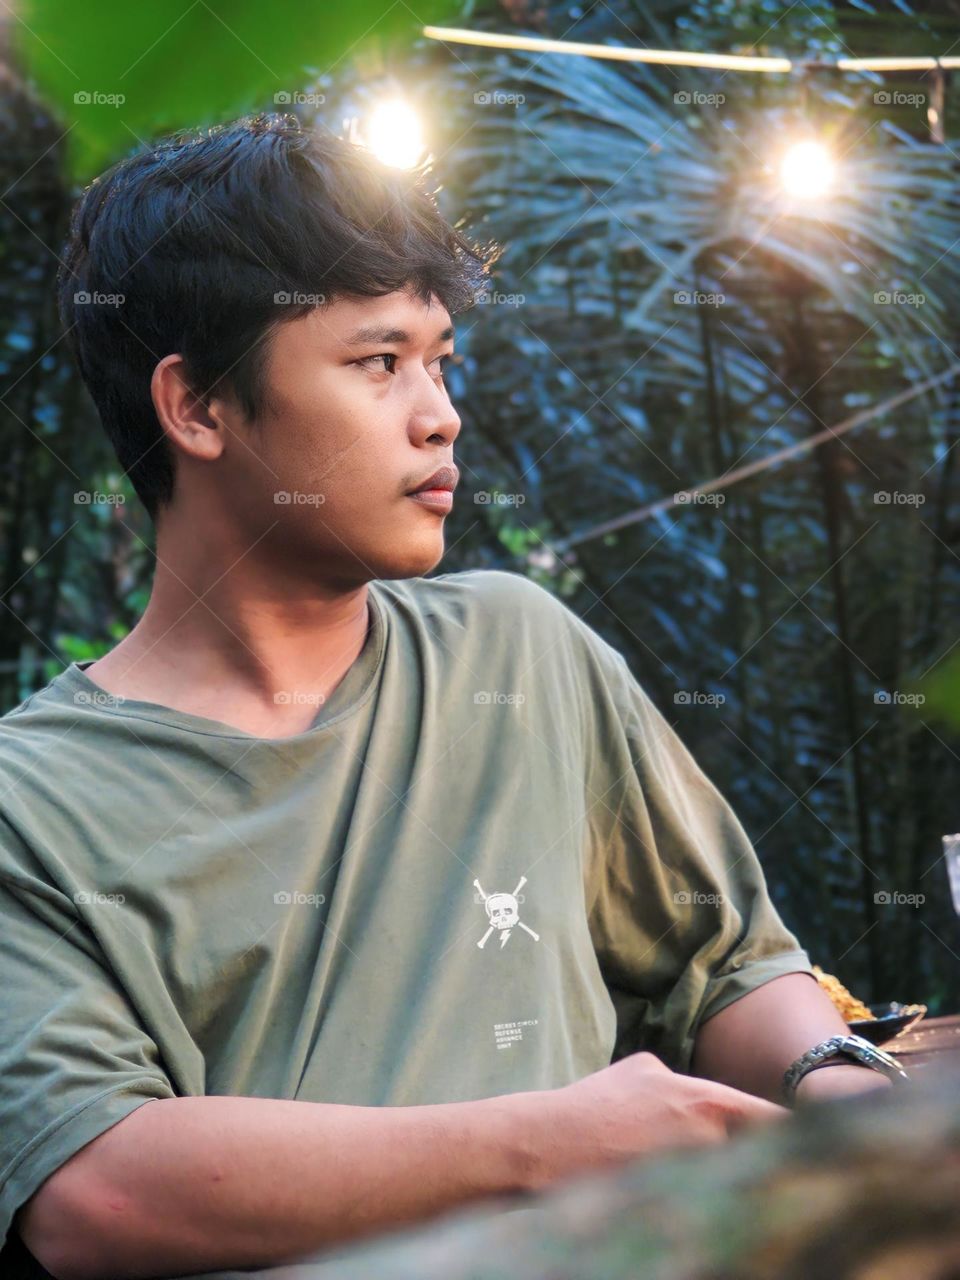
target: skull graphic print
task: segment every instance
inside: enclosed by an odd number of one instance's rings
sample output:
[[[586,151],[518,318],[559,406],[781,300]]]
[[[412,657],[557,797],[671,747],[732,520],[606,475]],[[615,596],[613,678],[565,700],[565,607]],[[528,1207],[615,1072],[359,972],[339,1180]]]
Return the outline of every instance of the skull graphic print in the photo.
[[[526,881],[526,877],[522,875],[513,893],[500,892],[489,894],[485,893],[478,879],[473,882],[484,905],[489,922],[489,926],[481,939],[477,941],[477,946],[482,949],[492,934],[499,931],[501,949],[505,946],[515,928],[520,927],[537,942],[540,936],[519,919],[519,893]]]

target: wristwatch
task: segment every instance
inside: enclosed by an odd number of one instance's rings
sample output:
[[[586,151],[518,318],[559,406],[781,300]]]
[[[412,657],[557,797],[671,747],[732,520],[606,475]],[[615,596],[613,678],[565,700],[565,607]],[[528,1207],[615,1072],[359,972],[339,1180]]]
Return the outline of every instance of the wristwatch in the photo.
[[[908,1074],[892,1055],[874,1045],[863,1037],[853,1034],[834,1036],[818,1044],[796,1059],[783,1075],[782,1096],[785,1103],[791,1104],[799,1081],[809,1072],[819,1067],[849,1060],[880,1071],[896,1083],[911,1079]]]

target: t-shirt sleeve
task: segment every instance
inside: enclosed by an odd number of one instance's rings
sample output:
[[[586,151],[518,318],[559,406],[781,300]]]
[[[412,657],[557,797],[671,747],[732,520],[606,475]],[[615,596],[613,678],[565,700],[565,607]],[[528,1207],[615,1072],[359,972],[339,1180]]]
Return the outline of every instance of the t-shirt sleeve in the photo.
[[[10,854],[17,839],[4,827],[0,840],[0,1248],[6,1240],[16,1211],[73,1154],[148,1100],[175,1096],[175,1091],[161,1065],[157,1048],[109,970],[95,937],[80,919],[74,902],[49,883],[22,844],[14,856]]]
[[[632,674],[624,658],[579,618],[575,624],[585,655],[587,698],[581,698],[587,735],[585,777],[592,840],[585,886],[591,934],[606,984],[617,1011],[617,1039],[614,1060],[640,1050],[652,1051],[674,1070],[689,1072],[698,1025],[749,992],[784,973],[807,972],[816,981],[808,954],[782,920],[771,899],[757,854],[734,812]]]

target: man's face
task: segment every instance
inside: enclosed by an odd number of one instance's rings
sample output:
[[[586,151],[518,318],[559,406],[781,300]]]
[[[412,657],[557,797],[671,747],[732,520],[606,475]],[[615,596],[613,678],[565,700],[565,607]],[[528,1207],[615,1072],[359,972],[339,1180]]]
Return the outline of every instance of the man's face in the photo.
[[[382,297],[341,300],[277,328],[266,367],[270,408],[254,426],[235,426],[224,458],[230,495],[243,504],[257,533],[277,522],[264,537],[265,543],[294,558],[299,567],[313,556],[322,579],[346,588],[377,578],[417,577],[431,570],[443,556],[445,511],[408,496],[440,467],[453,465],[453,446],[461,425],[442,380],[442,357],[453,352],[452,324],[447,310],[436,300],[429,306],[404,291]]]

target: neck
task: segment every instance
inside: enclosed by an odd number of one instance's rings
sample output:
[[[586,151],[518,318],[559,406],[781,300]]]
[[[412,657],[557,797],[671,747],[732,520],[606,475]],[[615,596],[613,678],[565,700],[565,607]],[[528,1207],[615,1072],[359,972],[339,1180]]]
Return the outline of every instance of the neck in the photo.
[[[258,545],[213,547],[206,537],[185,538],[181,521],[174,533],[157,537],[157,565],[149,603],[139,623],[117,647],[87,670],[92,678],[113,693],[188,710],[233,724],[244,720],[256,725],[309,723],[316,715],[318,700],[328,697],[358,656],[368,633],[367,584],[341,589],[296,576],[303,556],[257,557]]]

